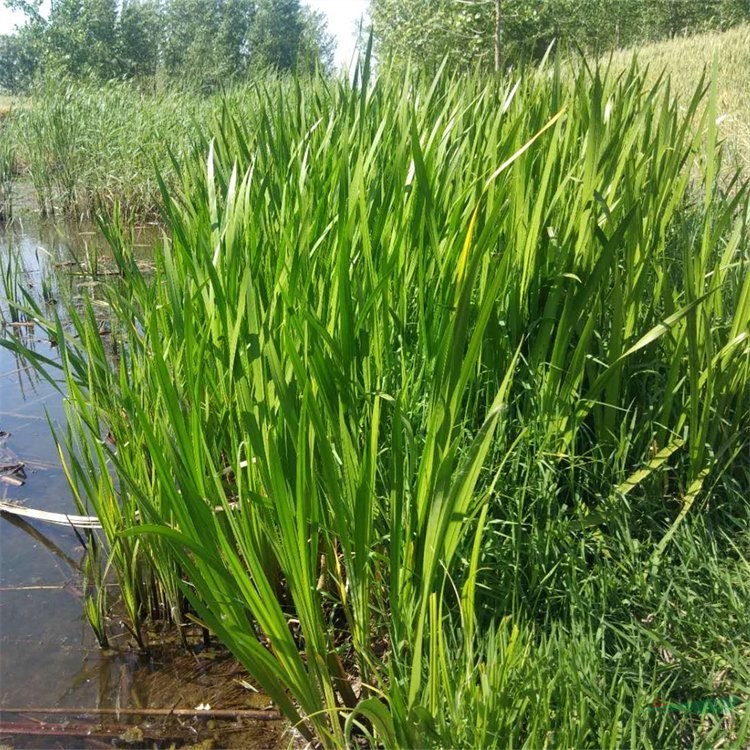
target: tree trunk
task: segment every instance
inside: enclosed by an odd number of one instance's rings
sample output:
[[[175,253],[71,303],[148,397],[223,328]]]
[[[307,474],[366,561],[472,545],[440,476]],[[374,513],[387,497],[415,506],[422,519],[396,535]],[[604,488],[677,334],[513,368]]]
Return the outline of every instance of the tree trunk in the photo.
[[[501,33],[502,29],[501,4],[501,0],[495,0],[495,17],[494,40],[494,62],[495,72],[500,72],[502,60],[501,57]]]

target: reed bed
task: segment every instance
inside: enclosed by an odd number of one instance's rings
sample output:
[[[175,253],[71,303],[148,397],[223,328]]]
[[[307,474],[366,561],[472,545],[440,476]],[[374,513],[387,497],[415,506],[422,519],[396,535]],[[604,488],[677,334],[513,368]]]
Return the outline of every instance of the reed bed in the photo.
[[[39,208],[45,215],[89,219],[117,200],[123,213],[131,220],[155,217],[158,212],[159,192],[154,173],[154,160],[167,166],[171,153],[179,157],[190,140],[195,121],[208,116],[214,104],[210,100],[184,94],[158,94],[141,92],[131,85],[118,83],[96,86],[86,84],[41,81],[31,93],[28,106],[17,109],[7,119],[7,139],[14,146],[21,169],[33,186]]]
[[[130,222],[159,218],[161,200],[154,165],[158,163],[163,179],[172,186],[176,176],[170,166],[173,160],[183,161],[192,150],[196,140],[205,134],[205,123],[212,121],[224,105],[243,112],[257,107],[262,93],[252,80],[213,96],[200,96],[193,91],[163,92],[139,89],[130,83],[116,82],[99,85],[76,82],[40,80],[23,105],[11,111],[6,119],[4,143],[14,151],[19,174],[31,181],[39,209],[45,215],[78,220],[91,220],[117,202],[122,216]],[[264,80],[271,80],[270,74],[264,74]]]
[[[16,157],[16,147],[8,132],[4,117],[0,116],[0,220],[6,219],[12,215],[12,205],[13,189],[18,173]]]
[[[715,92],[702,81],[686,109],[633,66],[622,75],[581,65],[573,77],[552,62],[513,81],[439,74],[434,80],[371,75],[365,60],[354,81],[270,82],[247,109],[228,102],[159,179],[165,229],[152,273],[141,272],[119,212],[101,222],[122,277],[105,295],[114,350],[101,337],[101,317],[89,303],[66,310],[68,325],[48,317],[29,294],[13,303],[46,325],[60,343],[61,365],[35,357],[40,368],[67,389],[69,429],[58,437],[81,512],[96,513],[136,640],[147,648],[143,624],[152,616],[198,620],[227,645],[305,738],[328,748],[359,742],[388,747],[678,746],[747,736],[746,690],[748,515],[743,492],[750,478],[750,268],[747,189],[738,179],[721,192]],[[659,710],[659,704],[697,694],[739,693],[734,715],[723,721]]]

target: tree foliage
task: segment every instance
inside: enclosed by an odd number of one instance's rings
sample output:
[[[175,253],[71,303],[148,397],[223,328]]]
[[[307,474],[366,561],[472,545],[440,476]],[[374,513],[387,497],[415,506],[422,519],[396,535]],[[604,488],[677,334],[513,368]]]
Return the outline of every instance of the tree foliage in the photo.
[[[302,22],[299,0],[259,0],[257,21],[254,25],[251,37],[251,46],[263,60],[280,70],[292,70],[296,65],[302,31]],[[285,34],[278,34],[277,29],[285,29]]]
[[[324,13],[302,6],[302,31],[299,44],[297,59],[297,69],[304,72],[312,72],[318,67],[325,72],[333,69],[336,43],[334,37],[328,32],[326,19]]]
[[[4,0],[6,6],[23,12],[27,21],[15,34],[0,37],[0,88],[14,92],[28,87],[37,74],[100,81],[118,79],[153,79],[212,90],[245,77],[253,71],[271,68],[278,71],[328,69],[332,66],[334,42],[327,30],[324,16],[301,5],[299,0],[122,0],[55,0],[47,16],[42,13],[40,0]]]
[[[159,54],[163,40],[161,12],[157,0],[125,0],[122,7],[119,23],[116,51],[120,72],[126,78],[141,76],[155,76],[159,65]]]
[[[566,45],[575,45],[592,52],[716,28],[725,29],[750,19],[750,0],[618,0],[537,0],[533,3],[526,0],[371,0],[371,14],[379,56],[401,66],[412,60],[434,69],[446,58],[451,66],[481,65],[489,68],[514,63],[524,59],[538,59],[553,41]],[[499,43],[499,60],[495,56],[495,43]]]
[[[15,35],[1,35],[0,40],[0,91],[7,91],[14,92],[26,89],[33,79],[36,63],[33,46],[19,36]]]

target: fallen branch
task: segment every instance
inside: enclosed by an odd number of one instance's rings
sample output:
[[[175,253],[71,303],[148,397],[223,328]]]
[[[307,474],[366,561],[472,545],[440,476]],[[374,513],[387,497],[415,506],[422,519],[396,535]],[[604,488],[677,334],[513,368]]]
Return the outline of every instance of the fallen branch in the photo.
[[[0,474],[0,481],[6,484],[17,487],[23,486],[25,484],[25,480],[20,479],[19,477],[15,476],[11,473],[6,474]]]
[[[85,715],[98,716],[115,716],[192,717],[210,719],[252,719],[266,721],[282,720],[283,716],[278,711],[272,710],[248,709],[198,709],[134,708],[21,708],[0,708],[0,714],[10,713],[17,714],[39,714],[77,716]]]
[[[82,736],[107,737],[117,737],[125,731],[126,727],[121,731],[114,727],[107,729],[87,724],[72,725],[67,723],[63,724],[50,724],[43,722],[0,722],[0,736],[11,735],[71,736],[76,737]]]
[[[71,514],[59,513],[37,510],[6,501],[0,501],[0,513],[6,513],[12,515],[23,517],[63,526],[71,526],[88,529],[101,529],[101,524],[96,516],[87,516]]]
[[[129,725],[115,725],[105,726],[88,722],[78,723],[54,723],[30,721],[28,722],[0,722],[0,736],[31,736],[85,738],[87,740],[93,738],[120,739],[126,742],[140,742],[144,740],[148,740],[189,742],[195,739],[194,735],[173,728],[166,732],[162,727],[154,728]]]

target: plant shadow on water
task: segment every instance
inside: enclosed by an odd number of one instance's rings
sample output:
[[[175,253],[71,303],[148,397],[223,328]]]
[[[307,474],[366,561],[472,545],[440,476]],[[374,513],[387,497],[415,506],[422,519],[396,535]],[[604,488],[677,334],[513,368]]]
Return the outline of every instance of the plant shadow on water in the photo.
[[[116,602],[107,612],[110,649],[101,651],[83,613],[85,539],[75,530],[0,513],[0,744],[4,747],[112,746],[122,743],[129,747],[192,744],[203,740],[218,742],[221,747],[272,747],[288,745],[283,722],[262,718],[269,700],[253,688],[247,674],[227,652],[211,643],[207,649],[197,625],[187,630],[188,651],[177,642],[173,633],[149,632],[151,647],[146,654],[140,652],[121,620]],[[55,513],[77,513],[50,428],[59,429],[66,422],[62,394],[7,349],[0,346],[0,430],[7,433],[6,448],[23,463],[25,482],[0,483],[0,499]],[[21,263],[20,282],[51,306],[63,295],[81,293],[75,276],[99,254],[97,233],[50,225],[27,217],[0,230],[0,266]],[[7,307],[1,308],[4,336],[19,336],[41,356],[57,358],[57,347],[30,324],[13,325]],[[194,709],[199,706],[228,710],[242,708],[236,716],[209,720],[159,715],[159,711]],[[8,709],[96,709],[104,715],[9,713]],[[156,709],[154,716],[131,713],[134,709]],[[106,261],[98,266],[98,275],[106,277]],[[87,294],[97,288],[88,277]],[[256,709],[260,718],[249,718]]]

